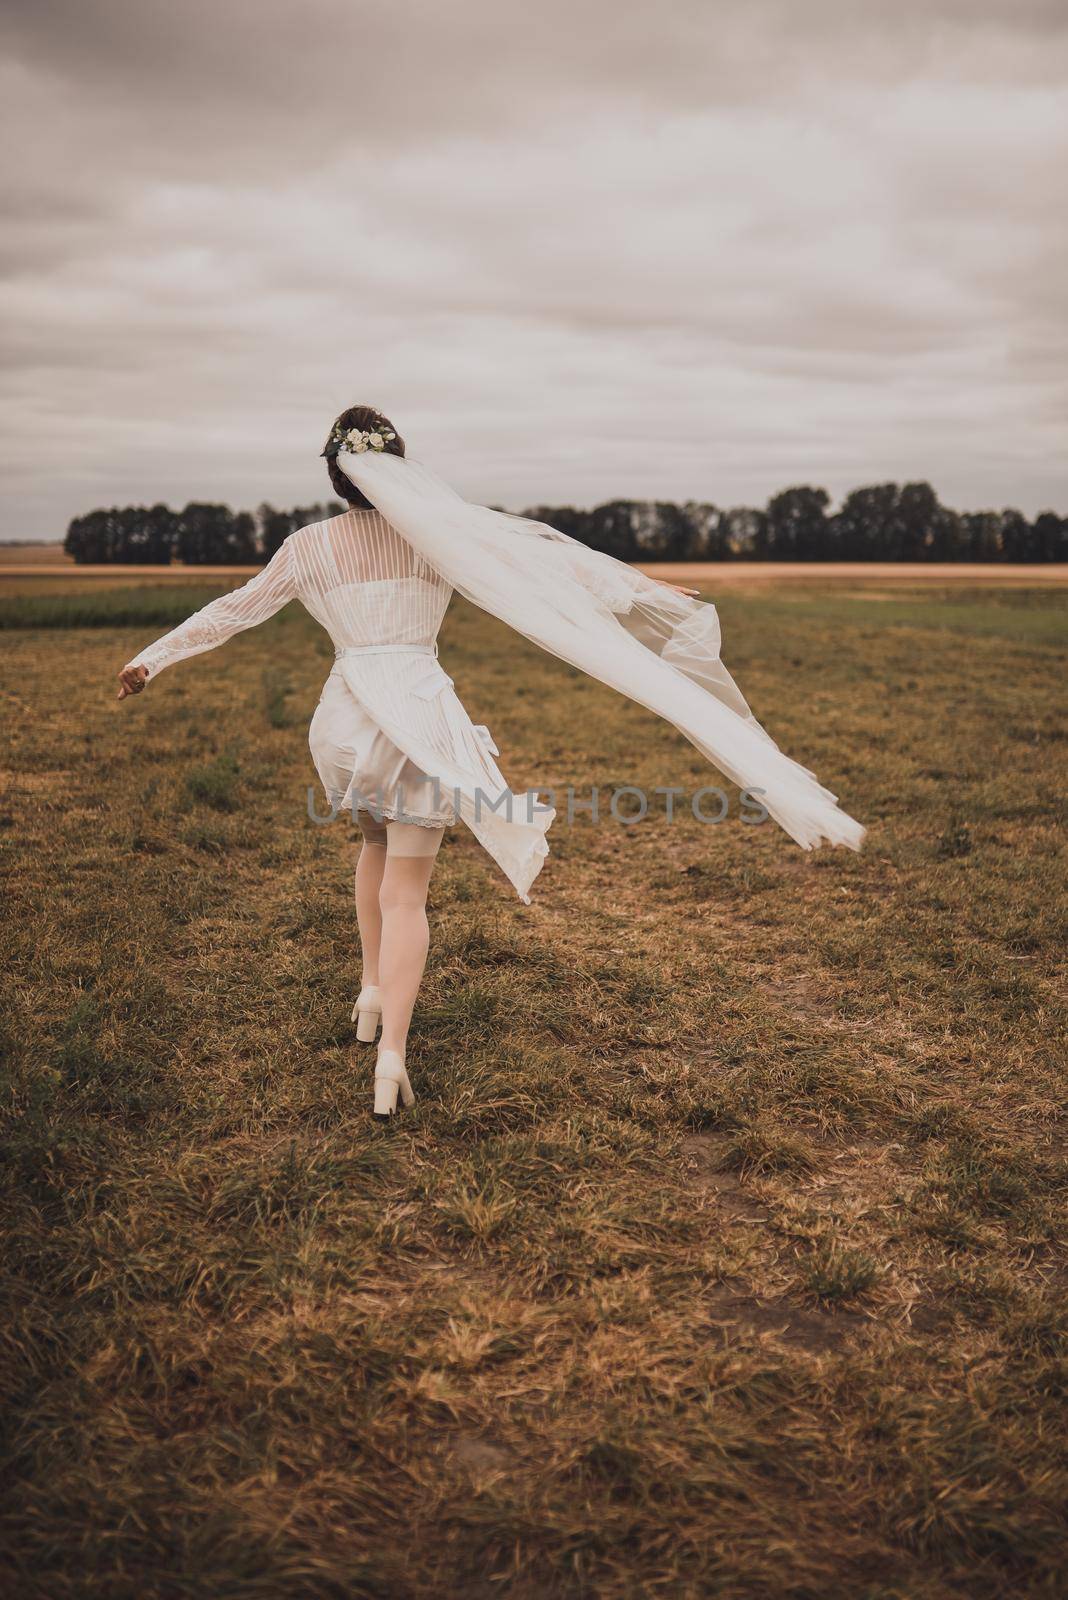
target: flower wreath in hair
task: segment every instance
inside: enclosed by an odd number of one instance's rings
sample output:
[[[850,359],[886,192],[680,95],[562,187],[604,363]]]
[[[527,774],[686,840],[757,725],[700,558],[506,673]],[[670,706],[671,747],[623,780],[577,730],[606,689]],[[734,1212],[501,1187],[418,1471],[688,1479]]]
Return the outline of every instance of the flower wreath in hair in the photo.
[[[375,429],[369,430],[345,429],[336,424],[321,455],[334,460],[342,449],[358,454],[371,450],[380,452],[384,450],[387,443],[395,439],[396,435],[381,417],[375,416]]]

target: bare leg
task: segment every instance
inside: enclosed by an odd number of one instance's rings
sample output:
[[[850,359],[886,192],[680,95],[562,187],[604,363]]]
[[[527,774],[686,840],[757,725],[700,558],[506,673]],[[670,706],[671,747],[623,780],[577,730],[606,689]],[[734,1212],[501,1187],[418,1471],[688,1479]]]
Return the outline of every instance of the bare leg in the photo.
[[[429,930],[425,908],[427,890],[444,830],[392,822],[387,824],[386,862],[379,896],[382,915],[379,970],[382,1010],[381,1052],[394,1051],[403,1058],[410,1021],[424,971],[429,941]]]

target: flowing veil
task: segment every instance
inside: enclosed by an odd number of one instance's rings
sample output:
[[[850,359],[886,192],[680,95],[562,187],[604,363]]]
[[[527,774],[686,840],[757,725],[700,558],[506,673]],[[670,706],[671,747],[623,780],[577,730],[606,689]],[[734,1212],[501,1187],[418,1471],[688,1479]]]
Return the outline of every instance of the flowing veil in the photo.
[[[753,793],[790,836],[806,850],[827,842],[859,850],[866,830],[837,806],[835,795],[819,784],[812,772],[783,754],[755,718],[720,658],[720,629],[716,606],[676,592],[543,523],[466,501],[423,462],[384,451],[339,452],[338,464],[348,478],[459,593],[541,647],[666,719],[730,780]]]

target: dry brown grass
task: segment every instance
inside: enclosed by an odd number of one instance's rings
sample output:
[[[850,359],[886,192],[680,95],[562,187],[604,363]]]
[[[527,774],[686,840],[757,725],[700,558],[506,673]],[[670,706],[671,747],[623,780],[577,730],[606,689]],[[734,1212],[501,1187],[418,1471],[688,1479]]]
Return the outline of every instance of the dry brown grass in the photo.
[[[885,600],[802,594],[725,599],[727,659],[785,749],[814,766],[872,828],[865,853],[804,856],[769,825],[559,826],[531,908],[521,907],[467,834],[449,836],[432,889],[433,949],[409,1058],[419,1102],[392,1134],[368,1119],[370,1062],[347,1023],[357,972],[351,897],[352,828],[308,822],[305,728],[329,660],[326,639],[295,613],[171,673],[131,706],[112,703],[110,677],[145,631],[102,628],[5,634],[4,692],[10,741],[0,810],[6,859],[7,1261],[5,1330],[6,1572],[19,1595],[67,1597],[636,1596],[890,1600],[1055,1595],[1063,1568],[1064,1418],[1061,859],[1055,807],[1065,774],[1063,603],[1056,596],[958,593]],[[512,783],[698,785],[714,777],[666,727],[459,607],[441,647],[473,716],[492,725]]]
[[[73,570],[74,564],[61,543],[38,543],[29,542],[17,544],[0,543],[0,575],[30,566]]]

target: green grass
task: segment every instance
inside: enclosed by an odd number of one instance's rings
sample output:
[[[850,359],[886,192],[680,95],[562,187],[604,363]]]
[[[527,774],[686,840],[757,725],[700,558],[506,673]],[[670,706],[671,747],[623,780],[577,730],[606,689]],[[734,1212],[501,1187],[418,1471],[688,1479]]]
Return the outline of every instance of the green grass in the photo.
[[[50,625],[12,630],[3,652],[7,747],[0,825],[5,880],[3,1197],[7,1221],[0,1377],[5,1434],[2,1568],[10,1592],[29,1597],[183,1597],[710,1596],[741,1600],[981,1600],[1057,1594],[1066,1557],[1063,1060],[1064,601],[1052,595],[725,595],[725,655],[772,733],[872,829],[865,852],[804,855],[774,828],[664,821],[552,829],[550,860],[524,909],[469,834],[448,835],[431,889],[432,953],[409,1050],[417,1103],[393,1132],[370,1121],[370,1060],[347,1020],[358,981],[350,824],[308,821],[306,726],[330,662],[327,638],[296,610],[164,675],[135,701],[114,701],[113,675],[153,626],[139,591],[74,597],[61,670]],[[457,605],[441,651],[474,718],[492,727],[512,785],[701,784],[717,779],[670,729]],[[165,627],[188,602],[167,590]]]
[[[217,584],[211,587],[133,586],[83,592],[57,592],[12,594],[0,599],[0,630],[110,628],[165,629],[175,625],[223,591],[224,586]],[[140,638],[130,642],[134,649],[143,642]]]
[[[939,632],[986,639],[1000,638],[1017,646],[1068,647],[1068,619],[1062,590],[952,589],[939,592],[887,593],[878,598],[829,592],[817,596],[803,590],[782,591],[764,598],[716,594],[714,580],[705,583],[702,592],[717,602],[726,617],[735,607],[750,611],[757,606],[765,622],[774,627],[796,621],[796,608],[801,607],[807,622],[839,626],[850,634],[872,629],[882,634],[901,629]]]

